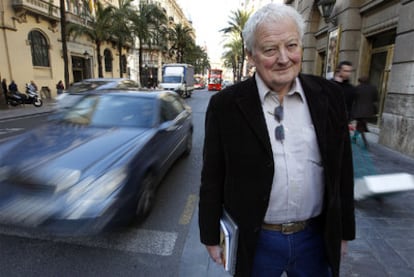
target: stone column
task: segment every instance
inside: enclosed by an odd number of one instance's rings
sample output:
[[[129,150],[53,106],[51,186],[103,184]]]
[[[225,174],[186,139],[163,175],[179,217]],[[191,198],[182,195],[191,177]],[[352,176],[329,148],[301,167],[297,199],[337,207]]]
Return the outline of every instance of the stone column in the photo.
[[[381,129],[379,138],[379,142],[391,148],[403,153],[414,157],[414,53],[412,45],[414,44],[414,25],[411,23],[414,16],[414,0],[405,0],[401,2],[393,62],[387,89],[388,93],[386,97],[382,119]]]
[[[362,1],[356,0],[351,0],[347,1],[339,0],[336,4],[333,14],[335,25],[341,28],[341,34],[339,48],[338,59],[338,63],[344,60],[352,62],[354,66],[354,71],[351,77],[351,82],[355,84],[357,78],[356,74],[358,67],[361,36],[361,28],[362,24],[359,9]]]

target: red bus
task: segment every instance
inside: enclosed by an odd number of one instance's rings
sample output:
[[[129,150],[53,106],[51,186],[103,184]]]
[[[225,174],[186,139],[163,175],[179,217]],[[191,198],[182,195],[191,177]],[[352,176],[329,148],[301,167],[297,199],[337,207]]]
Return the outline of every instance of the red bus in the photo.
[[[208,90],[211,91],[220,91],[222,88],[222,70],[220,69],[211,69],[209,70],[208,79]]]

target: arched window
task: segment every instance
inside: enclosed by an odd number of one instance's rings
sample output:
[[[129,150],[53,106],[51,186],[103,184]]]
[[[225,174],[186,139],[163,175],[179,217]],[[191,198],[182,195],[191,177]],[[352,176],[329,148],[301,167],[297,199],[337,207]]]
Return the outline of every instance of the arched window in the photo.
[[[28,39],[30,42],[31,49],[32,61],[33,66],[39,66],[48,67],[50,66],[49,57],[49,45],[45,37],[41,32],[34,30],[29,33]]]
[[[105,71],[106,72],[112,72],[112,54],[110,50],[109,49],[105,49],[104,52]]]

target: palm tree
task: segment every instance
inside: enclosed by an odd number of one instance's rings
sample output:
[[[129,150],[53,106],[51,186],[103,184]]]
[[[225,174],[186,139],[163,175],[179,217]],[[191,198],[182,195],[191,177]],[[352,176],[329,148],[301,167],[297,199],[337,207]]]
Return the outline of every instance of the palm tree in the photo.
[[[123,77],[124,62],[125,62],[122,58],[122,50],[125,46],[130,45],[132,46],[134,39],[132,32],[133,28],[132,25],[131,18],[136,12],[132,5],[133,0],[118,0],[118,8],[115,8],[113,14],[112,26],[111,26],[110,30],[112,34],[111,40],[116,42],[119,60],[120,77]]]
[[[239,78],[238,76],[242,69],[243,52],[242,54],[243,45],[240,39],[238,38],[232,38],[234,39],[230,42],[224,45],[224,48],[229,49],[225,52],[224,52],[222,57],[224,61],[224,66],[232,68],[233,74],[233,82],[235,82]]]
[[[141,84],[144,84],[143,67],[142,56],[144,48],[145,47],[151,48],[153,44],[160,47],[162,43],[166,41],[165,28],[166,30],[167,17],[165,11],[155,4],[151,3],[140,2],[138,11],[130,16],[132,27],[133,34],[138,38],[139,48],[138,60],[139,66],[140,80]]]
[[[241,10],[236,10],[238,11],[233,11],[231,16],[230,17],[230,21],[227,22],[229,26],[220,30],[222,32],[225,34],[234,34],[239,36],[240,37],[241,45],[241,51],[242,55],[241,60],[241,65],[237,74],[237,81],[240,81],[243,74],[244,63],[245,55],[244,44],[244,40],[242,32],[246,23],[249,18],[251,14],[251,12],[249,12]]]
[[[108,41],[110,37],[110,28],[112,25],[112,21],[114,9],[112,5],[103,6],[100,1],[96,1],[96,7],[95,16],[90,16],[88,21],[85,25],[73,23],[68,23],[67,28],[67,32],[69,37],[72,33],[75,38],[80,35],[85,35],[91,39],[95,44],[97,53],[98,71],[98,76],[103,77],[102,59],[101,50],[101,45],[104,41]]]
[[[176,56],[176,62],[178,63],[182,63],[184,59],[184,57],[186,53],[186,48],[189,42],[189,41],[193,41],[192,37],[190,36],[193,31],[190,27],[186,26],[184,26],[180,23],[174,25],[174,27],[170,29],[169,34],[169,39],[172,44],[170,48],[170,53],[174,53]]]
[[[204,74],[206,69],[209,67],[209,63],[208,56],[204,49],[197,45],[192,41],[190,41],[186,47],[186,54],[184,57],[183,62],[188,64],[192,64],[194,66],[194,70],[196,74]]]
[[[60,14],[61,32],[62,50],[64,65],[64,78],[65,88],[67,88],[69,84],[69,75],[68,54],[67,48],[66,31],[66,17],[65,0],[60,0]]]

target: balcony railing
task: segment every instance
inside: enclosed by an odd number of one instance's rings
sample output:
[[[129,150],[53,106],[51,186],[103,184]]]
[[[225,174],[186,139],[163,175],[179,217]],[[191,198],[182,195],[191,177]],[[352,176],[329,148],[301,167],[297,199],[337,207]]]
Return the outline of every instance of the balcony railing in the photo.
[[[80,25],[84,25],[90,27],[92,27],[90,20],[89,20],[86,18],[68,11],[66,13],[66,21],[68,22],[75,23]]]
[[[12,5],[14,9],[17,13],[22,13],[27,12],[32,14],[41,16],[49,20],[56,21],[60,21],[60,10],[58,6],[53,5],[53,2],[46,1],[40,0],[12,0]]]

